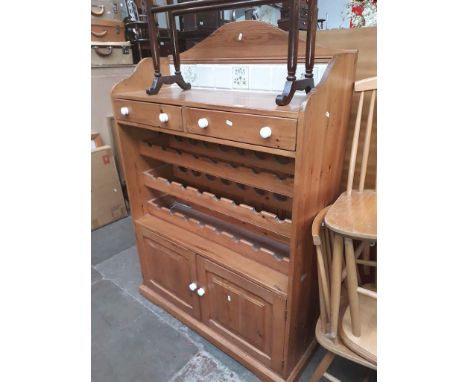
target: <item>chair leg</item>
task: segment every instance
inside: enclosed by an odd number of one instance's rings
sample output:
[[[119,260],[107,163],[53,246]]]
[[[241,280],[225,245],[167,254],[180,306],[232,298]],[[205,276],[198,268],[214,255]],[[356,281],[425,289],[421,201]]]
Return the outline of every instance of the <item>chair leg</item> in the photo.
[[[335,357],[335,354],[331,352],[327,351],[327,352],[318,365],[313,374],[309,380],[309,382],[319,382],[323,375],[329,367]]]
[[[367,261],[371,260],[370,259],[370,247],[368,242],[366,242],[365,245],[363,253],[363,259]],[[364,265],[363,267],[364,273],[367,276],[371,275],[370,274],[370,268],[368,265]]]
[[[326,309],[323,295],[323,291],[322,282],[319,276],[318,280],[319,294],[320,311],[320,315],[321,329],[322,333],[326,333],[327,331],[327,321]]]
[[[343,239],[340,235],[336,234],[334,236],[332,265],[331,286],[331,330],[330,334],[332,338],[336,338],[337,334],[338,325],[341,290],[342,259],[343,253]]]
[[[347,270],[347,283],[348,295],[351,319],[353,335],[357,337],[361,336],[361,329],[359,313],[359,299],[357,290],[358,286],[357,277],[357,272],[354,251],[353,243],[352,239],[346,238],[345,241],[346,268]]]

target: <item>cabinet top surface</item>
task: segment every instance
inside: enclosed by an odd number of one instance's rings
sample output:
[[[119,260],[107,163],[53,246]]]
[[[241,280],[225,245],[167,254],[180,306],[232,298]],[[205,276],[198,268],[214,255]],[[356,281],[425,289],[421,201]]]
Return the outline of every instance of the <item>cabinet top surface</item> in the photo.
[[[164,86],[157,95],[147,95],[145,90],[128,91],[115,94],[115,98],[174,105],[242,112],[246,112],[254,114],[266,114],[280,117],[297,118],[302,105],[308,96],[300,93],[296,94],[290,104],[286,106],[276,106],[275,99],[277,94],[274,92],[265,92],[211,89],[193,88],[189,90],[185,91],[176,86]]]

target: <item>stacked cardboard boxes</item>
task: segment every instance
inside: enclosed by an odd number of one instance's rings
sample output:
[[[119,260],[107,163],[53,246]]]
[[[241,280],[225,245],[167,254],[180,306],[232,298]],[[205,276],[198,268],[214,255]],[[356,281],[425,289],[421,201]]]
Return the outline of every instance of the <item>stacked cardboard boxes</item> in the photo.
[[[96,229],[112,222],[118,220],[127,216],[127,211],[115,162],[111,147],[102,144],[99,134],[92,133],[91,137],[91,203],[92,207],[91,222],[91,226],[92,230]]]

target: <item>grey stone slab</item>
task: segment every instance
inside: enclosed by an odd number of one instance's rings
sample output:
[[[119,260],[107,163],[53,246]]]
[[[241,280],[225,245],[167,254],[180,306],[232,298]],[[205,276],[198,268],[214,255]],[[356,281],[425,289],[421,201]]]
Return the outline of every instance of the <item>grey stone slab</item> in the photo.
[[[214,358],[209,354],[205,352],[201,352],[196,355],[185,365],[183,369],[172,378],[170,382],[204,382],[208,381],[213,382],[244,382],[238,375]]]
[[[198,352],[198,348],[182,334],[178,332],[157,317],[110,281],[106,280],[96,281],[92,288],[92,382],[122,382],[135,381],[142,382],[167,381],[187,364],[192,357]]]
[[[105,279],[111,280],[122,289],[131,294],[135,297],[142,280],[141,271],[138,254],[137,253],[136,246],[133,245],[108,259],[95,266],[95,269],[101,273]]]
[[[97,344],[101,344],[110,340],[121,333],[126,331],[142,314],[146,313],[145,309],[139,304],[134,301],[131,297],[126,295],[119,288],[109,281],[102,280],[92,285],[91,303],[92,315],[92,341]]]
[[[91,268],[91,284],[93,284],[98,281],[102,279],[102,275],[96,270],[92,267]]]
[[[135,245],[135,238],[133,224],[130,216],[91,232],[91,250],[92,264],[95,265],[130,247]]]
[[[213,357],[219,362],[227,368],[232,371],[238,376],[241,381],[246,382],[258,382],[261,380],[252,373],[252,372],[233,358],[221,350],[204,338],[200,336],[195,332],[193,333],[200,338],[196,339],[198,344],[205,352],[209,354]]]

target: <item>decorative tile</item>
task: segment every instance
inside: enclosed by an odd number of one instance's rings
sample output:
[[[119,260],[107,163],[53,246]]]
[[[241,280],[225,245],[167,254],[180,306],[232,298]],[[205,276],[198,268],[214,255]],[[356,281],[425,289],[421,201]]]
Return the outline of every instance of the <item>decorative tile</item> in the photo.
[[[192,86],[196,86],[197,79],[198,79],[196,67],[195,65],[182,65],[181,67],[181,71],[182,75],[186,81],[192,84]]]
[[[249,67],[247,66],[237,66],[237,65],[232,67],[232,88],[235,89],[248,89],[249,87]]]
[[[285,64],[251,64],[247,65],[227,64],[189,64],[185,65],[181,65],[181,71],[184,79],[194,87],[216,88],[223,89],[237,89],[257,91],[271,91],[275,92],[282,91],[287,77],[287,70]],[[314,66],[314,76],[315,84],[318,85],[328,64],[318,64]],[[305,78],[305,65],[301,62],[297,67],[296,75],[298,79]],[[174,72],[174,66],[170,65],[171,74]]]

